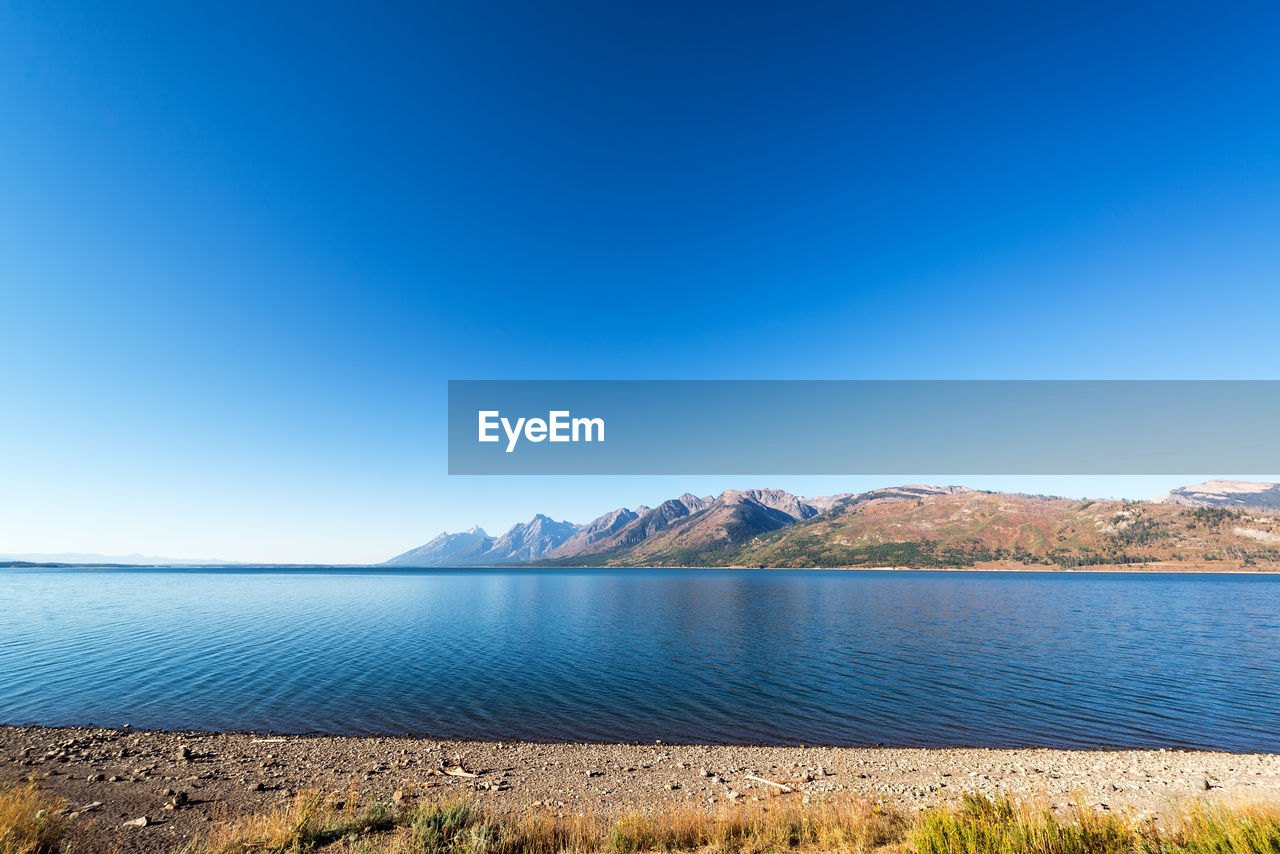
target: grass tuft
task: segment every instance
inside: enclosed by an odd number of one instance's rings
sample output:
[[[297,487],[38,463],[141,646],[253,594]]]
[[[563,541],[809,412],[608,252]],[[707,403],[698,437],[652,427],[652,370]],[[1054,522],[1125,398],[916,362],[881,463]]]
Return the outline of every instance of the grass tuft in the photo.
[[[910,834],[911,846],[917,854],[1003,854],[1008,851],[1026,854],[1129,854],[1146,851],[1147,836],[1153,832],[1125,822],[1121,817],[1110,813],[1099,813],[1077,805],[1062,819],[1048,810],[1035,811],[1006,799],[994,800],[974,795],[965,795],[962,806],[955,811],[935,810],[925,813]]]
[[[1280,854],[1280,810],[1273,806],[1253,805],[1231,809],[1195,802],[1183,815],[1180,826],[1180,838],[1165,850],[1188,854]]]
[[[1226,807],[1196,802],[1168,828],[1160,829],[1153,821],[1137,822],[1113,813],[1100,813],[1077,804],[1064,818],[1045,810],[1035,811],[1006,799],[996,800],[967,794],[960,810],[934,810],[925,814],[909,833],[910,848],[917,854],[1280,854],[1280,810],[1275,806]]]
[[[863,852],[873,850],[900,839],[905,822],[898,814],[862,800],[824,801],[810,806],[794,802],[778,802],[726,808],[715,814],[693,807],[660,814],[632,814],[621,819],[609,829],[608,842],[615,854],[635,854],[646,851],[689,851],[707,848],[716,851],[780,851],[799,848],[838,852]]]
[[[299,792],[289,804],[263,812],[237,817],[220,816],[208,834],[195,840],[184,850],[190,854],[248,854],[252,852],[301,852],[314,850],[347,839],[387,832],[394,829],[400,816],[387,801],[375,797],[363,798],[353,789],[344,796],[316,791]]]
[[[58,844],[65,831],[64,804],[41,791],[32,783],[0,785],[0,854],[48,854],[57,850]]]

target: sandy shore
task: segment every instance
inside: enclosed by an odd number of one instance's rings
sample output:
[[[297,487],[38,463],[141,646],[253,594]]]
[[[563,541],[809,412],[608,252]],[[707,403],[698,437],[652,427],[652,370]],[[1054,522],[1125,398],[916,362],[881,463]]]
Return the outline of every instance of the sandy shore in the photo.
[[[78,837],[89,850],[168,851],[188,840],[215,818],[275,805],[300,789],[323,788],[346,791],[351,785],[408,801],[465,794],[501,809],[545,808],[560,813],[591,812],[604,815],[689,804],[713,807],[774,797],[813,798],[853,794],[882,799],[908,810],[951,801],[968,791],[1044,799],[1059,806],[1077,799],[1095,808],[1158,815],[1184,799],[1280,800],[1280,756],[1172,751],[1098,751],[647,745],[556,744],[440,741],[389,737],[270,737],[241,734],[138,732],[91,728],[0,727],[0,777],[33,777],[72,804]],[[466,777],[439,773],[454,764],[475,775]],[[790,795],[751,776],[784,783],[794,790]],[[144,827],[125,824],[146,816]]]

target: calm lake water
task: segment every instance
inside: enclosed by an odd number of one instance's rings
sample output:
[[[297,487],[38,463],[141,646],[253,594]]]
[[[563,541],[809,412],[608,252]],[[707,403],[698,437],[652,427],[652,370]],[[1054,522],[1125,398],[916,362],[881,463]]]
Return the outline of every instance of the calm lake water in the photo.
[[[0,722],[332,733],[400,733],[465,738],[871,745],[1198,747],[1245,751],[1280,751],[1280,576],[695,570],[431,571],[0,570]]]

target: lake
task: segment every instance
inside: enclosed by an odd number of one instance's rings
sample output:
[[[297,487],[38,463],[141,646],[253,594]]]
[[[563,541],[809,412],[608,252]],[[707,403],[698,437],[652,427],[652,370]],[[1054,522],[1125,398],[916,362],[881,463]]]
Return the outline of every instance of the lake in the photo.
[[[143,728],[418,735],[452,738],[920,746],[1197,747],[1239,751],[1280,752],[1280,576],[1090,573],[688,570],[388,570],[246,568],[230,570],[0,569],[0,723],[89,724]]]

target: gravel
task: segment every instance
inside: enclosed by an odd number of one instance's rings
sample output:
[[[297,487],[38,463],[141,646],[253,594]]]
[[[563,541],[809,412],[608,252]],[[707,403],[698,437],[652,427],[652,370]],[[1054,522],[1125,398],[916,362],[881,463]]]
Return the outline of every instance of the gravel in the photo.
[[[1104,751],[869,748],[477,742],[388,737],[274,736],[88,728],[0,727],[0,778],[32,777],[70,802],[81,851],[105,845],[123,852],[172,850],[206,827],[213,818],[276,806],[302,789],[321,788],[344,792],[351,786],[405,803],[463,794],[500,810],[536,807],[562,814],[589,812],[607,816],[691,804],[709,807],[781,797],[866,796],[909,810],[956,801],[964,791],[1035,799],[1057,808],[1078,801],[1098,810],[1122,810],[1156,818],[1186,798],[1280,800],[1280,755],[1185,751]],[[791,793],[751,777],[783,784]],[[450,776],[449,768],[475,776]]]

